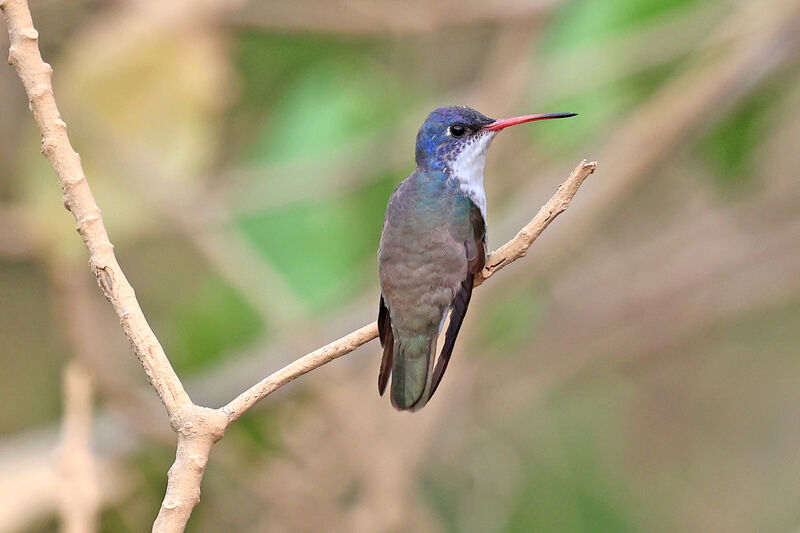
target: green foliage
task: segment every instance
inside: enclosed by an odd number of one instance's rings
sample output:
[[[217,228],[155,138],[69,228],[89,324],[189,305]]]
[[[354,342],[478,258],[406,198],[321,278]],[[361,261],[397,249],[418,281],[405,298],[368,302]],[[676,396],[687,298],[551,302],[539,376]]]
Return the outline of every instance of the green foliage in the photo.
[[[349,39],[329,36],[313,35],[286,35],[272,34],[259,31],[242,30],[236,33],[236,48],[233,60],[238,73],[241,86],[241,99],[238,105],[245,108],[248,112],[269,113],[276,97],[286,91],[299,74],[320,65],[358,59],[366,61],[373,56],[378,44],[364,39]]]
[[[251,124],[247,131],[255,129],[253,142],[247,143],[245,160],[251,166],[303,158],[317,159],[366,134],[379,132],[390,127],[412,101],[413,88],[375,62],[375,55],[382,47],[371,41],[324,37],[275,36],[244,31],[239,40],[238,61],[241,69],[242,99],[235,112],[240,121]]]
[[[718,186],[730,192],[742,191],[752,184],[755,175],[753,158],[763,136],[774,120],[778,119],[776,112],[792,85],[793,78],[788,74],[766,84],[752,93],[730,112],[714,125],[698,144],[696,150],[702,154],[712,167]]]
[[[177,304],[172,314],[170,355],[173,363],[181,369],[194,370],[214,361],[253,338],[261,326],[257,317],[238,294],[218,278],[208,277],[198,285]]]
[[[370,256],[376,254],[386,201],[399,180],[397,176],[387,176],[379,179],[341,198],[310,202],[245,217],[240,220],[241,227],[258,249],[274,263],[298,294],[315,310],[343,302],[353,294],[353,289],[362,288],[371,280],[360,275],[363,263]]]
[[[546,128],[531,128],[525,131],[537,144],[543,150],[552,155],[560,155],[569,153],[590,140],[603,139],[609,127],[623,122],[666,81],[685,64],[682,58],[642,69],[609,83],[563,98],[558,98],[552,101],[536,104],[543,108],[569,111],[579,113],[579,119],[562,120],[549,122]]]
[[[323,157],[346,145],[351,141],[367,134],[381,132],[391,127],[401,113],[401,106],[396,102],[400,97],[398,86],[373,73],[368,65],[357,63],[339,64],[332,62],[316,65],[296,77],[287,89],[286,95],[276,102],[275,109],[250,150],[250,162],[258,164],[271,163],[304,158],[318,158]],[[364,94],[370,94],[371,98],[364,98]]]
[[[238,40],[237,61],[241,68],[243,97],[234,114],[254,133],[244,144],[241,165],[256,169],[290,164],[308,166],[335,156],[348,157],[352,144],[367,137],[391,131],[413,101],[414,88],[375,62],[375,58],[386,45],[373,40],[310,36],[280,36],[243,31]],[[243,217],[239,225],[261,253],[278,268],[298,294],[313,309],[320,309],[345,299],[369,279],[360,275],[366,260],[376,252],[385,203],[392,189],[404,176],[376,168],[366,186],[338,190],[335,197],[290,204]],[[308,173],[266,172],[260,188],[278,191],[316,187],[329,179],[322,170]]]
[[[580,119],[550,124],[545,128],[529,128],[526,132],[544,150],[551,154],[559,155],[569,153],[587,142],[602,136],[605,128],[617,121],[621,121],[670,77],[683,63],[682,58],[656,64],[632,71],[623,77],[599,87],[593,84],[569,97],[542,102],[531,102],[531,106],[551,110],[576,112],[580,114]],[[645,0],[634,2],[627,0],[579,0],[565,3],[556,13],[554,23],[548,27],[542,43],[537,52],[546,61],[557,62],[562,55],[575,49],[589,49],[594,46],[602,46],[614,38],[655,21],[660,17],[670,15],[698,4],[698,0]],[[616,59],[608,57],[607,62],[612,65]]]
[[[574,0],[564,3],[562,8],[557,11],[554,22],[548,29],[547,37],[542,44],[545,52],[590,46],[596,42],[646,24],[656,18],[699,3],[699,0]]]

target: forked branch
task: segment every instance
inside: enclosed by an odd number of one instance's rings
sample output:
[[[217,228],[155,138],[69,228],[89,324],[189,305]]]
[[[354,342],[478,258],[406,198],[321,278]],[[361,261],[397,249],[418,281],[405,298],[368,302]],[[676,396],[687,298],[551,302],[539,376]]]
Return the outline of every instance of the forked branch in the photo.
[[[101,289],[117,313],[125,334],[168,413],[172,427],[178,435],[176,459],[169,472],[166,494],[153,528],[155,532],[182,532],[199,498],[202,477],[212,447],[224,434],[226,427],[259,401],[292,380],[352,351],[377,337],[377,326],[374,322],[302,357],[259,382],[220,409],[212,409],[193,404],[154,333],[148,324],[131,287],[118,264],[100,212],[85,177],[79,156],[72,148],[54,98],[51,80],[52,68],[42,60],[38,46],[38,32],[34,29],[26,0],[0,0],[0,6],[7,22],[10,39],[9,63],[14,66],[26,90],[35,119],[42,134],[42,151],[54,168],[63,192],[64,205],[75,217],[78,231],[88,249],[90,266]],[[534,241],[556,216],[566,209],[582,183],[596,169],[596,164],[582,161],[554,195],[528,224],[510,241],[491,254],[488,264],[474,284],[480,284],[507,265],[523,256]]]

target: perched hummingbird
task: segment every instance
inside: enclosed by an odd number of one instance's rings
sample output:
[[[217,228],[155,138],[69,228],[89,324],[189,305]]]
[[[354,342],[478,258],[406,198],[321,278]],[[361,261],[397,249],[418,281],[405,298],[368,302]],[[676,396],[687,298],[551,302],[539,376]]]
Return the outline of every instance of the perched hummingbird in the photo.
[[[474,278],[484,267],[487,252],[486,235],[486,201],[483,180],[486,152],[493,138],[500,130],[513,125],[540,120],[569,117],[575,113],[537,114],[494,120],[465,105],[437,108],[427,118],[418,132],[416,143],[416,170],[394,190],[387,206],[379,249],[379,273],[382,292],[377,323],[383,352],[378,381],[380,395],[384,393],[390,374],[392,378],[391,402],[398,410],[419,410],[427,403],[437,388],[447,367],[460,328],[470,301]],[[451,316],[442,350],[434,369],[435,346],[449,310]]]

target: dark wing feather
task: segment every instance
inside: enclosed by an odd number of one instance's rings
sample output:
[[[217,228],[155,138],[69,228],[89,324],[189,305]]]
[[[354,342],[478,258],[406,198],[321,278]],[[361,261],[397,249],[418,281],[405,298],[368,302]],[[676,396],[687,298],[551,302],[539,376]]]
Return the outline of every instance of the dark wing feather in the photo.
[[[378,386],[379,394],[383,395],[385,391],[391,371],[393,359],[394,343],[390,314],[382,296],[381,296],[377,323],[378,325],[380,342],[383,348],[383,352],[378,379]]]
[[[474,276],[484,268],[486,257],[486,236],[484,220],[479,209],[473,204],[470,213],[470,220],[473,232],[473,241],[465,243],[465,249],[468,260],[468,273],[456,295],[450,311],[450,322],[447,330],[443,347],[433,373],[430,391],[428,399],[432,397],[439,385],[448,365],[453,349],[470,301],[474,282]]]
[[[469,304],[471,297],[474,279],[474,274],[469,274],[462,284],[460,289],[456,296],[451,310],[450,321],[442,350],[433,373],[430,392],[429,399],[433,396],[439,384],[448,365],[455,343],[458,334]]]
[[[482,271],[485,265],[487,252],[486,233],[486,229],[485,222],[479,208],[473,204],[470,213],[470,221],[472,226],[474,239],[473,241],[475,254],[474,257],[469,257],[468,272],[473,275]]]
[[[389,312],[387,307],[385,304],[383,296],[381,295],[379,306],[379,310],[377,322],[379,333],[379,338],[382,348],[385,344],[386,332],[391,329],[391,325],[389,317]]]

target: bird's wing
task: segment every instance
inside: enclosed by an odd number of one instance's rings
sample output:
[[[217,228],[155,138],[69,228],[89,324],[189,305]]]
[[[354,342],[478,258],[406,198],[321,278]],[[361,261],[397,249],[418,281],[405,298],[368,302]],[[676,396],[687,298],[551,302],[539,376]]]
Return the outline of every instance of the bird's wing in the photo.
[[[380,301],[378,318],[377,322],[378,326],[380,343],[384,349],[378,379],[378,386],[379,394],[383,395],[387,385],[392,366],[394,346],[394,342],[390,316],[388,308],[385,304],[383,296],[381,296]]]
[[[465,252],[467,256],[468,267],[466,277],[462,282],[451,307],[450,322],[447,330],[443,347],[433,373],[430,390],[428,398],[432,397],[438,386],[448,365],[454,346],[457,337],[469,304],[471,297],[475,275],[484,269],[487,251],[485,222],[478,207],[471,203],[470,214],[469,218],[473,235],[465,243]]]

